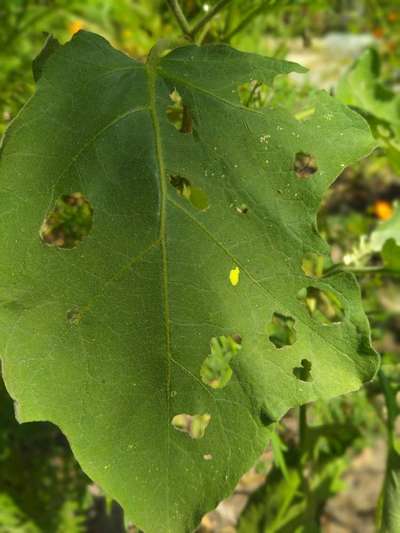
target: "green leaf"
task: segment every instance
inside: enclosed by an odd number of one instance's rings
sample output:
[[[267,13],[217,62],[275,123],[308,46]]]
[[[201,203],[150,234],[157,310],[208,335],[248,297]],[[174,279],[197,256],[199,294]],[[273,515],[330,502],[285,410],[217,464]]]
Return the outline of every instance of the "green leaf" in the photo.
[[[316,230],[316,211],[328,186],[345,166],[367,154],[374,145],[366,121],[322,91],[310,100],[314,115],[300,122],[283,108],[247,109],[239,104],[239,86],[253,79],[271,85],[275,75],[304,70],[297,65],[235,51],[226,45],[184,46],[159,59],[154,52],[145,66],[112,48],[103,38],[82,31],[47,58],[36,93],[10,127],[2,145],[0,165],[1,239],[0,274],[0,348],[8,390],[17,401],[19,421],[50,420],[63,430],[84,470],[123,506],[129,518],[148,533],[193,531],[201,516],[231,492],[241,474],[253,464],[264,447],[269,425],[293,406],[346,393],[373,377],[378,361],[369,341],[369,329],[354,276],[342,273],[319,279],[307,277],[302,270],[303,256],[309,252],[328,257],[329,249]],[[92,230],[72,248],[50,246],[40,239],[40,228],[61,197],[81,192],[93,210]],[[241,337],[241,349],[229,362],[233,374],[224,387],[215,389],[202,382],[201,369],[213,338]],[[341,302],[344,314],[341,322],[324,324],[316,320],[296,294],[310,286],[333,294]],[[274,314],[294,319],[295,343],[278,348],[268,339],[267,326]],[[179,132],[166,115],[175,88],[191,116],[192,131]],[[210,416],[201,439],[171,424],[178,414],[203,423]],[[296,155],[309,155],[318,167],[305,178],[295,174]],[[312,381],[302,381],[293,372],[305,359],[312,364]],[[192,202],[187,187],[202,190],[201,202]],[[177,175],[186,180],[186,194],[175,185]]]
[[[395,239],[388,239],[385,243],[382,249],[382,258],[385,266],[389,269],[396,271],[400,271],[400,246],[396,243]]]
[[[336,93],[337,97],[344,103],[361,109],[390,124],[395,124],[400,126],[400,95],[398,95],[380,81],[380,60],[378,52],[375,49],[371,48],[365,51],[355,62],[349,71],[343,76],[338,85]]]
[[[42,74],[45,64],[52,54],[56,52],[60,46],[60,43],[52,35],[48,35],[45,44],[43,48],[39,54],[35,59],[32,64],[32,69],[34,81],[38,82]]]
[[[62,436],[52,424],[18,424],[15,419],[12,401],[6,391],[0,375],[0,533],[29,533],[33,532],[76,533],[84,531],[83,524],[89,508],[92,504],[92,499],[87,490],[88,479],[80,470]]]
[[[394,241],[396,245],[400,246],[400,204],[396,203],[394,209],[392,216],[387,220],[380,222],[375,230],[371,233],[370,242],[371,247],[373,251],[378,252],[382,251],[386,242],[390,240]]]
[[[386,86],[380,79],[381,69],[379,53],[373,47],[363,52],[339,82],[336,93],[339,100],[348,105],[356,107],[367,119],[374,135],[384,149],[386,156],[395,172],[400,172],[400,95],[394,92],[391,88]]]
[[[14,501],[10,495],[6,493],[0,492],[0,524],[2,532],[13,533],[40,533],[40,529],[27,517]]]

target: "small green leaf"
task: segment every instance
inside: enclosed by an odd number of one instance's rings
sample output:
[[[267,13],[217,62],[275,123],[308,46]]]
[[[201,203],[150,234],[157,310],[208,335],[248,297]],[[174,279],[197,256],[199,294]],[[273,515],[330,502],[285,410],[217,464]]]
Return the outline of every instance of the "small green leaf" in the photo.
[[[396,271],[400,271],[400,246],[396,243],[395,239],[388,239],[385,243],[382,249],[382,257],[384,264],[388,269]]]
[[[396,203],[394,207],[393,215],[387,220],[380,222],[377,227],[372,233],[370,238],[370,242],[372,250],[376,252],[381,252],[385,244],[389,240],[393,240],[396,244],[400,246],[400,204]]]
[[[343,76],[338,85],[336,93],[337,97],[344,103],[358,108],[371,114],[389,124],[400,124],[400,95],[396,94],[384,85],[380,80],[380,72],[381,68],[379,55],[376,49],[370,48],[365,51],[355,62],[347,73]]]
[[[381,79],[381,67],[379,54],[376,49],[372,48],[362,53],[350,69],[339,82],[336,93],[339,100],[358,109],[366,118],[376,139],[385,150],[386,157],[395,171],[400,173],[400,95],[384,84]]]

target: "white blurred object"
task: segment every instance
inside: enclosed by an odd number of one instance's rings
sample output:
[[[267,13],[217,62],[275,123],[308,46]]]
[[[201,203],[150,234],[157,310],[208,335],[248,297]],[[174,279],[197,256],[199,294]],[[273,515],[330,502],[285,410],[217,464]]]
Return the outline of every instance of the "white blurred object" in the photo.
[[[376,43],[376,41],[372,35],[368,34],[357,35],[342,33],[330,33],[322,38],[316,38],[312,40],[312,46],[309,48],[304,48],[303,41],[300,39],[291,40],[289,53],[287,59],[298,63],[309,69],[307,76],[310,83],[320,88],[329,90],[337,85],[338,81],[343,74],[351,65],[364,49]],[[291,77],[301,84],[307,79],[304,75],[295,74],[291,74]]]

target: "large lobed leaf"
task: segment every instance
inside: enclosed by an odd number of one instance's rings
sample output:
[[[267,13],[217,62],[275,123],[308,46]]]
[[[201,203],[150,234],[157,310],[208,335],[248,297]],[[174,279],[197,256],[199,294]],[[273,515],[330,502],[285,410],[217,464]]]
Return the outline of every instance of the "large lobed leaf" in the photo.
[[[354,278],[345,272],[320,279],[307,278],[301,267],[304,253],[328,254],[328,248],[316,230],[316,211],[326,189],[342,168],[369,152],[373,142],[364,119],[321,91],[311,102],[307,120],[299,121],[283,108],[252,110],[239,105],[238,86],[253,79],[272,85],[274,76],[304,69],[294,64],[237,52],[224,45],[184,46],[144,65],[111,48],[103,38],[82,31],[63,47],[53,47],[36,62],[37,91],[11,126],[3,142],[0,166],[1,238],[0,347],[8,391],[17,401],[19,421],[49,420],[58,425],[67,436],[84,470],[124,507],[127,514],[146,532],[191,532],[203,514],[231,491],[240,475],[251,466],[265,445],[269,424],[295,405],[352,391],[374,375],[378,359],[370,346],[368,325]],[[89,200],[94,212],[91,233],[75,248],[61,249],[42,242],[38,230],[59,196],[80,192]],[[309,286],[331,292],[345,309],[341,323],[322,324],[296,295]],[[169,121],[166,113],[172,89],[177,89],[193,118],[193,133],[180,133]],[[287,316],[296,333],[280,349],[269,339],[267,326],[273,317]],[[194,438],[170,424],[174,416],[201,415],[195,422],[209,421],[202,438]],[[310,154],[319,168],[312,176],[298,177],[294,170],[297,153]],[[208,384],[204,380],[216,353],[224,379]],[[208,196],[208,209],[199,210],[189,202],[189,190]],[[178,191],[173,184],[187,184]]]

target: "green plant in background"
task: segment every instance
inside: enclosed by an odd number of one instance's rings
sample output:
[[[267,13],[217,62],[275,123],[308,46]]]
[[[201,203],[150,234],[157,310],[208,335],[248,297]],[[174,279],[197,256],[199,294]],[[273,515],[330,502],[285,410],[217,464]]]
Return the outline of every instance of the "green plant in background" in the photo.
[[[0,397],[0,425],[2,429],[0,435],[0,531],[10,533],[36,533],[46,531],[78,533],[85,530],[86,513],[91,503],[90,494],[86,491],[87,479],[77,468],[75,461],[65,445],[63,437],[54,426],[47,424],[29,424],[19,425],[15,419],[13,405],[1,382]]]
[[[302,70],[298,65],[238,52],[227,46],[209,44],[201,48],[173,41],[180,36],[164,2],[136,4],[134,8],[94,3],[52,3],[52,8],[10,3],[10,26],[19,28],[8,47],[16,46],[27,28],[54,14],[61,38],[82,28],[100,30],[114,44],[142,59],[156,38],[168,33],[173,39],[155,46],[145,64],[130,59],[93,34],[80,33],[62,48],[51,38],[33,66],[38,90],[6,134],[1,149],[0,170],[4,211],[10,214],[2,221],[1,310],[6,381],[10,391],[18,400],[21,420],[50,419],[65,431],[83,468],[126,508],[127,516],[149,531],[190,531],[205,512],[231,491],[240,474],[253,464],[270,437],[276,462],[266,484],[253,496],[240,524],[239,531],[318,531],[325,502],[343,487],[340,476],[349,463],[345,451],[364,444],[353,410],[347,420],[340,419],[335,403],[306,408],[303,403],[352,391],[374,375],[377,363],[356,286],[348,270],[378,277],[398,268],[396,217],[370,235],[366,221],[355,224],[368,245],[388,228],[392,236],[355,261],[332,265],[327,247],[315,231],[315,214],[323,193],[344,167],[367,154],[375,146],[364,120],[330,97],[307,86],[295,90],[285,74]],[[242,48],[255,48],[253,40],[261,28],[291,13],[317,13],[327,3],[291,2],[231,2],[222,0],[205,9],[201,2],[168,2],[187,40],[236,42],[244,28],[249,29]],[[85,499],[87,481],[82,477],[80,493],[72,492],[47,524],[5,490],[2,498],[10,527],[79,531],[91,500]],[[270,423],[300,404],[300,444],[280,443]],[[397,531],[392,518],[397,501],[391,480],[398,464],[391,450],[382,506],[382,531]],[[346,77],[339,88],[338,97],[361,110],[374,129],[374,103],[347,101]],[[298,29],[307,46],[308,37],[303,18]],[[373,292],[363,278],[360,282],[369,295]],[[374,264],[379,253],[385,263]]]
[[[385,154],[395,171],[400,171],[400,96],[387,87],[379,80],[381,72],[380,59],[378,53],[374,48],[365,51],[339,83],[337,90],[337,96],[341,101],[358,109],[364,113],[370,124],[375,136],[385,150]]]

